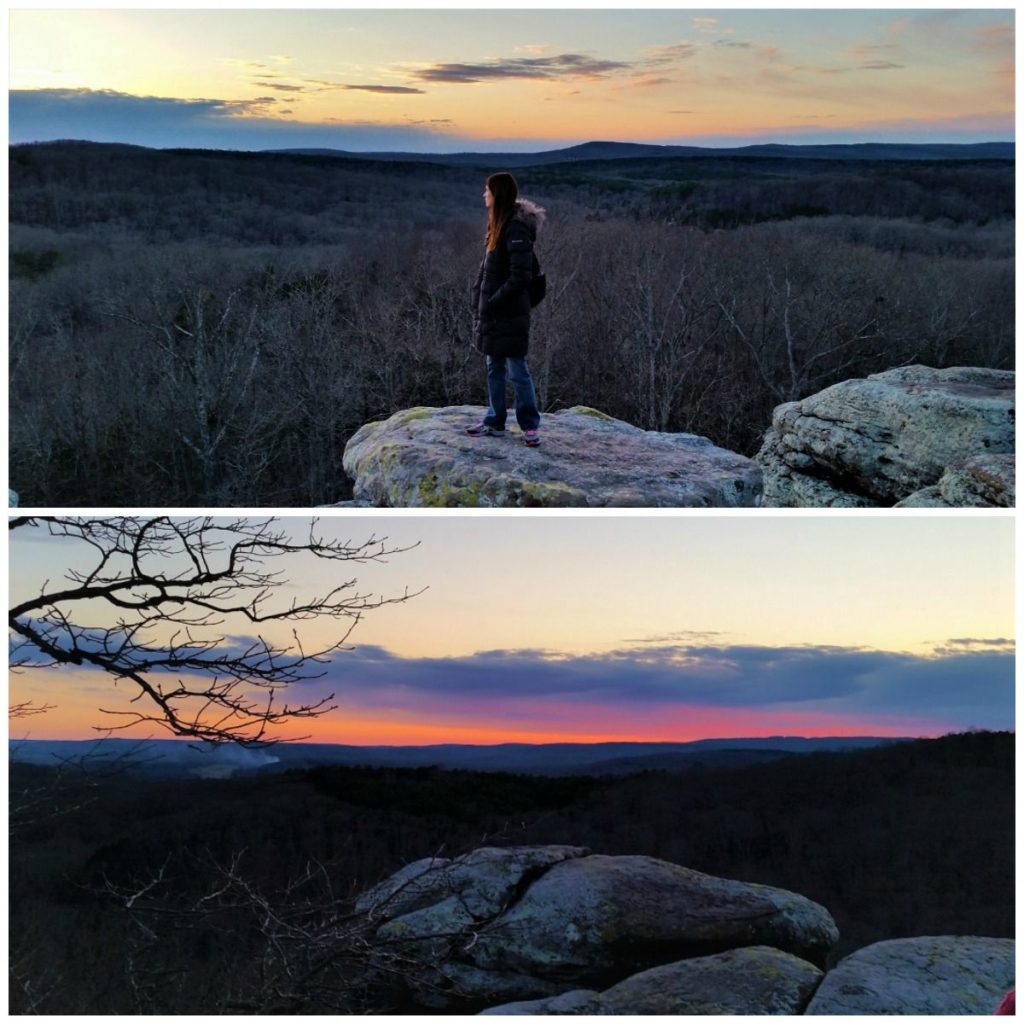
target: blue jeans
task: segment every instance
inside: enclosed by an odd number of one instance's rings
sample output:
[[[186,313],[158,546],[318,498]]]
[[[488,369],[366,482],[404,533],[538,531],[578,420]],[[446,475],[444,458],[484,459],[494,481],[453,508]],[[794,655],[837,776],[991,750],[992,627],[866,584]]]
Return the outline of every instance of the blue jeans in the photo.
[[[510,379],[514,387],[516,420],[522,430],[537,430],[540,420],[534,386],[525,357],[487,356],[486,358],[488,394],[490,405],[483,421],[486,425],[499,429],[504,429],[506,417],[506,379]]]

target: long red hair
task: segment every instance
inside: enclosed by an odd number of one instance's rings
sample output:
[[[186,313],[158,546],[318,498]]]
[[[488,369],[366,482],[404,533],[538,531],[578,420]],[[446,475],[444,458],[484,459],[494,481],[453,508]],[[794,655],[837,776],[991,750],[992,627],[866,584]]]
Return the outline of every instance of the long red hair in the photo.
[[[486,185],[493,197],[493,202],[488,211],[488,224],[486,238],[486,251],[492,251],[497,247],[501,233],[512,216],[518,195],[518,185],[513,175],[507,172],[497,172],[486,178]]]

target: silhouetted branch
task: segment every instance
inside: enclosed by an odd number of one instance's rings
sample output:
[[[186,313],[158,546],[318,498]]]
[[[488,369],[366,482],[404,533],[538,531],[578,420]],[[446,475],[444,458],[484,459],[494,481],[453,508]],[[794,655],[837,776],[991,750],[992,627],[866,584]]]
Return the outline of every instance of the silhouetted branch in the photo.
[[[293,684],[320,677],[331,656],[345,648],[350,635],[367,611],[408,600],[413,594],[384,597],[359,592],[355,578],[341,582],[325,594],[281,599],[289,581],[283,570],[270,568],[270,563],[306,553],[321,561],[362,564],[381,561],[408,548],[389,547],[385,539],[372,536],[362,543],[325,538],[312,520],[306,538],[296,541],[271,519],[218,521],[211,518],[22,518],[12,528],[45,527],[52,536],[80,542],[94,551],[89,569],[69,569],[62,588],[23,599],[9,611],[12,668],[75,665],[99,669],[135,687],[131,710],[101,710],[124,721],[104,728],[116,732],[149,721],[177,735],[215,742],[264,743],[276,741],[269,731],[296,719],[314,718],[333,709],[333,694],[307,702],[290,703],[281,696]],[[294,628],[290,644],[260,635],[228,638],[224,628],[232,619],[256,626],[272,623],[326,621],[338,623],[331,640],[307,649]],[[90,624],[111,614],[117,616],[114,625]]]

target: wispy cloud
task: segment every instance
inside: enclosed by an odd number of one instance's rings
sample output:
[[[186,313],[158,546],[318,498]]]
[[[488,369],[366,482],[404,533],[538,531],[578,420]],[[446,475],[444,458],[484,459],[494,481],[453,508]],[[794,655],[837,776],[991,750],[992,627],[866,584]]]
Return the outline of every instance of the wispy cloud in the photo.
[[[413,87],[372,84],[347,84],[336,87],[345,90],[362,91],[381,94],[409,95],[407,94],[418,95],[425,94],[425,90]]]
[[[436,129],[440,127],[448,127],[454,125],[454,120],[446,118],[418,119],[408,118],[405,123],[414,126],[431,128]]]
[[[641,644],[664,645],[687,643],[707,643],[726,634],[719,631],[707,631],[681,630],[668,633],[657,634],[639,638],[626,638],[622,642],[628,644]],[[691,111],[673,111],[673,113],[691,113]]]
[[[585,78],[593,79],[605,77],[611,73],[629,69],[631,65],[622,61],[605,60],[581,54],[561,54],[548,57],[508,58],[476,63],[441,63],[410,69],[410,76],[422,81],[456,84],[466,84],[505,79],[534,79],[539,80]]]
[[[939,643],[935,643],[933,647],[935,653],[941,656],[985,652],[1011,653],[1015,651],[1015,640],[1000,637],[998,638],[951,638]]]
[[[701,46],[695,43],[684,41],[676,43],[651,47],[646,50],[642,64],[651,67],[658,67],[692,59],[700,53]]]
[[[267,88],[279,91],[297,93],[308,92],[307,86],[269,81],[258,81],[253,84],[255,84],[262,88]]]
[[[626,83],[626,87],[631,89],[640,88],[648,88],[666,85],[673,85],[678,84],[678,80],[672,77],[662,75],[642,74],[633,78]]]
[[[886,70],[901,69],[906,67],[906,65],[882,60],[864,62],[856,67],[862,70]]]

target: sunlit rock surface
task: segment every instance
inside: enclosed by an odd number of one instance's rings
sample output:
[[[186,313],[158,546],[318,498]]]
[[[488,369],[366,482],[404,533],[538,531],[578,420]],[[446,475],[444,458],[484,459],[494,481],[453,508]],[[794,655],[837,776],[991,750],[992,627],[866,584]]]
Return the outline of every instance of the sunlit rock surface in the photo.
[[[479,406],[405,409],[384,421],[364,425],[347,443],[342,464],[354,483],[353,504],[381,507],[732,507],[757,505],[761,491],[761,471],[755,462],[693,434],[649,432],[581,406],[542,416],[540,448],[526,448],[512,415],[504,438],[466,436],[465,428],[481,419]]]
[[[1014,940],[977,937],[941,936],[898,939],[879,942],[861,949],[846,957],[827,974],[806,1010],[808,1014],[833,1015],[991,1015],[1008,989],[1015,986]]]
[[[1012,467],[1015,415],[1014,372],[968,367],[941,369],[910,365],[860,379],[844,381],[807,398],[777,407],[757,459],[764,473],[764,505],[783,507],[855,507],[892,506],[904,500],[911,506],[1005,505],[1014,502]]]

